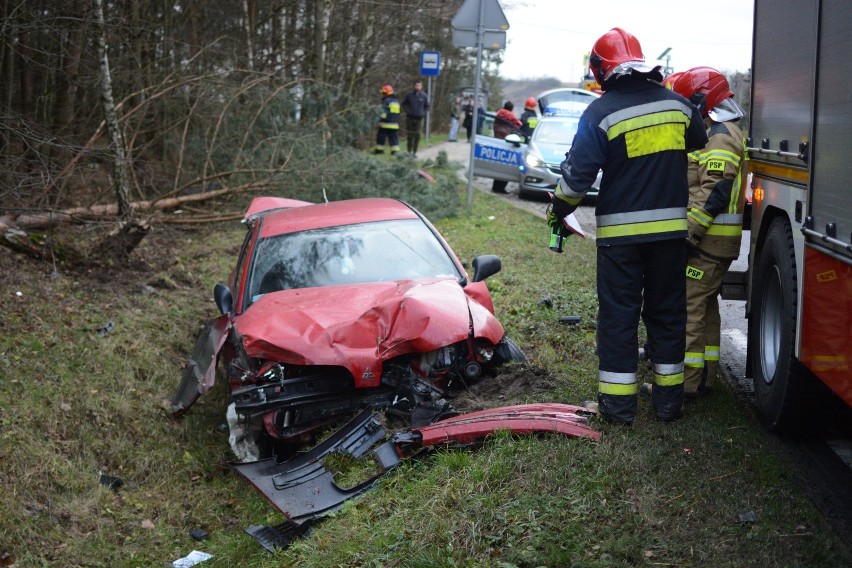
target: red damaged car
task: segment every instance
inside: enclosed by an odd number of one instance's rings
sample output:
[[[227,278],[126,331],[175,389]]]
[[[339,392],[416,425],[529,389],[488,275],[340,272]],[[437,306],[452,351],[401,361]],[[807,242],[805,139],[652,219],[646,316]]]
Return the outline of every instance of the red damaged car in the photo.
[[[214,382],[218,360],[230,387],[228,413],[232,448],[241,462],[276,456],[280,459],[313,440],[313,433],[370,406],[409,419],[412,427],[429,424],[455,413],[447,400],[453,391],[493,374],[497,366],[510,360],[524,360],[524,354],[508,339],[494,314],[492,300],[483,280],[501,270],[499,258],[487,254],[474,259],[472,279],[431,222],[409,205],[393,199],[371,198],[316,204],[268,197],[254,199],[244,218],[249,229],[228,286],[217,284],[213,295],[222,314],[205,328],[187,365],[173,401],[174,414],[183,414]]]

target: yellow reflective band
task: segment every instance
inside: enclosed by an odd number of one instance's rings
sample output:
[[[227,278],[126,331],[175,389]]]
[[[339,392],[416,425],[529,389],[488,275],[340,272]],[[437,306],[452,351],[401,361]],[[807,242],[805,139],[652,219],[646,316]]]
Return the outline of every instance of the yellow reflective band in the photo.
[[[685,128],[689,123],[689,117],[679,111],[671,110],[653,113],[623,120],[610,127],[607,131],[608,140],[612,140],[619,136],[624,134],[628,157],[633,158],[669,150],[685,150]]]
[[[706,233],[707,235],[724,236],[741,236],[742,232],[742,225],[721,225],[713,224],[708,229]]]
[[[573,206],[579,205],[585,195],[574,192],[569,188],[567,188],[568,195],[566,192],[566,183],[563,178],[559,178],[556,189],[554,193],[555,197]]]
[[[529,119],[528,120],[528,125],[532,128],[534,128],[538,125],[536,124],[540,121],[536,118],[531,118]]]
[[[704,368],[704,353],[686,352],[685,355],[684,365],[687,367],[698,368]]]
[[[812,370],[819,371],[848,371],[847,357],[843,356],[819,355],[815,355],[811,356],[804,356],[801,361],[807,363]]]
[[[685,150],[684,128],[679,124],[661,124],[627,132],[625,136],[625,140],[628,159],[670,150]]]
[[[686,219],[674,219],[662,221],[654,221],[598,227],[597,232],[597,238],[608,238],[663,233],[670,232],[683,231],[687,230],[687,224]]]
[[[613,125],[607,129],[607,136],[610,141],[619,136],[628,132],[650,127],[662,125],[679,125],[683,127],[689,124],[689,118],[683,112],[674,110],[657,112],[623,120]],[[683,139],[684,130],[679,131]]]
[[[389,109],[391,113],[395,114],[399,114],[401,108],[399,103],[397,102],[391,102],[389,105]]]
[[[691,218],[700,224],[705,227],[709,227],[712,222],[713,222],[713,218],[706,214],[700,209],[693,208],[687,213]]]
[[[655,384],[661,386],[676,386],[684,383],[684,373],[677,373],[679,374],[667,375],[654,375]]]
[[[638,393],[638,383],[626,384],[618,384],[602,382],[599,382],[598,390],[601,394],[626,396],[635,395]]]
[[[719,346],[706,346],[705,349],[704,356],[705,360],[710,361],[719,361],[720,357],[720,350]]]
[[[711,161],[717,161],[730,162],[734,167],[738,167],[741,160],[740,156],[733,152],[721,149],[714,149],[706,152],[697,152],[698,156],[697,157],[699,163],[702,164]]]
[[[697,280],[701,280],[705,272],[697,268],[691,266],[687,266],[686,271],[686,277],[692,279]]]

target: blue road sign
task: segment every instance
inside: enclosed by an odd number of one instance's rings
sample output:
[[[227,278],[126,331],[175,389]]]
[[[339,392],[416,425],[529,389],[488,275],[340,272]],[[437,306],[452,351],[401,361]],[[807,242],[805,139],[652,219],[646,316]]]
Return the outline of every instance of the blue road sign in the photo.
[[[420,63],[420,74],[424,76],[436,76],[439,74],[440,64],[440,53],[432,51],[421,52]]]

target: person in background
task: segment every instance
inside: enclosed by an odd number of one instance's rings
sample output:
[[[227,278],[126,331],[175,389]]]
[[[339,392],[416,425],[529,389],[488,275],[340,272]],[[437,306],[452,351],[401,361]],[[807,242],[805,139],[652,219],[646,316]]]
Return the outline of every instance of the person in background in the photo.
[[[742,108],[735,102],[727,80],[718,70],[708,67],[697,67],[667,77],[664,84],[693,103],[703,116],[709,141],[704,149],[690,154],[688,163],[689,201],[687,216],[688,226],[688,267],[686,271],[686,290],[687,312],[684,384],[684,394],[687,400],[711,393],[715,382],[720,358],[721,323],[718,299],[723,277],[740,252],[745,195],[742,190],[742,168],[745,160],[743,134],[736,122],[745,115]]]
[[[456,96],[451,105],[450,114],[450,128],[448,138],[448,142],[457,142],[457,137],[459,129],[460,120],[463,114],[462,105],[462,100],[460,96]]]
[[[520,129],[522,124],[520,120],[514,115],[513,110],[514,106],[512,101],[507,101],[500,110],[497,111],[493,126],[495,138],[504,139],[508,134],[515,133],[520,133]]]
[[[473,123],[473,113],[474,111],[473,100],[471,96],[468,96],[463,107],[464,117],[463,121],[463,125],[466,130],[467,137],[467,141],[470,142],[472,137]]]
[[[382,97],[382,109],[379,120],[376,144],[374,150],[374,154],[383,154],[385,149],[386,141],[390,143],[390,155],[394,155],[400,150],[398,137],[400,113],[400,104],[394,93],[392,85],[384,85],[380,90]]]
[[[533,131],[537,124],[539,119],[536,110],[536,101],[533,97],[529,97],[525,102],[525,106],[520,118],[521,122],[520,132],[525,137],[527,142],[530,140]]]
[[[416,157],[420,139],[421,125],[424,117],[429,109],[429,103],[426,94],[422,92],[422,81],[415,80],[412,90],[403,98],[402,108],[406,115],[407,150],[409,154]]]
[[[620,28],[614,28],[596,40],[590,54],[590,68],[605,94],[591,102],[581,116],[571,149],[560,167],[562,175],[552,197],[551,223],[573,213],[602,170],[603,175],[596,207],[597,281],[598,302],[597,347],[599,361],[598,404],[600,415],[610,422],[631,425],[638,409],[638,325],[641,317],[645,324],[654,380],[651,402],[657,419],[668,422],[682,417],[686,327],[687,209],[689,194],[687,175],[687,152],[703,148],[708,140],[701,114],[688,100],[661,85],[660,67],[646,64],[638,39]]]
[[[504,139],[508,135],[514,133],[520,133],[521,121],[514,115],[513,110],[514,106],[511,101],[507,101],[504,105],[496,114],[494,122],[494,132],[495,138]],[[497,193],[509,193],[506,189],[508,182],[494,179],[492,185],[492,192]]]
[[[485,120],[485,109],[482,100],[480,99],[477,105],[477,121],[476,134],[481,136]]]

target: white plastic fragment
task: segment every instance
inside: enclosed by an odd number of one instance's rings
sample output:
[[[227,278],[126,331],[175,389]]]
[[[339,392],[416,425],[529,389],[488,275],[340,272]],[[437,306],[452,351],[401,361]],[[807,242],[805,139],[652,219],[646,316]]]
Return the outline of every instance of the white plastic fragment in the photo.
[[[23,295],[24,294],[20,291],[16,291],[15,294],[18,297],[22,297]]]
[[[174,568],[188,568],[205,561],[213,557],[213,555],[211,554],[196,550],[194,550],[186,556],[172,562]]]

